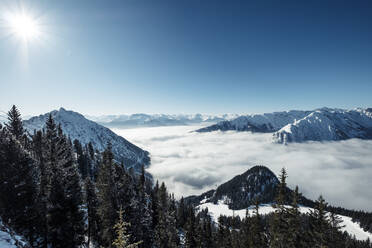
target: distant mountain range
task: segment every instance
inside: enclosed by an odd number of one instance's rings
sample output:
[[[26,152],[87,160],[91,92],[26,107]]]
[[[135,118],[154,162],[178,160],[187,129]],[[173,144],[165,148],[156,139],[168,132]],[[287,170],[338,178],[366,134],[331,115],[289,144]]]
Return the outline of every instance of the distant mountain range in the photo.
[[[138,171],[141,165],[148,165],[150,162],[149,153],[129,142],[122,137],[117,135],[109,129],[92,121],[87,119],[82,115],[76,112],[66,110],[63,108],[59,108],[61,109],[50,112],[56,123],[61,124],[62,129],[66,135],[70,137],[72,140],[77,139],[83,144],[88,144],[90,141],[96,150],[103,151],[107,146],[109,141],[112,145],[112,149],[116,160],[120,162],[123,161],[126,168],[133,167]],[[24,126],[27,131],[32,134],[36,130],[44,128],[46,120],[50,113],[47,113],[42,115],[34,117],[24,121]]]
[[[239,131],[247,131],[263,133],[273,133],[273,141],[279,143],[283,143],[311,141],[330,141],[343,140],[353,138],[368,139],[372,139],[372,108],[364,109],[360,108],[352,110],[335,109],[327,108],[322,108],[312,111],[290,111],[269,113],[254,115],[241,116],[229,121],[222,121],[216,124],[197,130],[197,132],[226,131],[230,130]]]
[[[204,123],[216,123],[220,121],[226,120],[230,120],[235,118],[239,115],[233,114],[212,115],[200,114],[176,114],[172,115],[168,114],[148,114],[136,113],[138,114],[124,115],[113,115],[91,116],[87,115],[86,118],[96,122],[107,127],[114,128],[148,127],[165,126],[186,125],[190,125]]]

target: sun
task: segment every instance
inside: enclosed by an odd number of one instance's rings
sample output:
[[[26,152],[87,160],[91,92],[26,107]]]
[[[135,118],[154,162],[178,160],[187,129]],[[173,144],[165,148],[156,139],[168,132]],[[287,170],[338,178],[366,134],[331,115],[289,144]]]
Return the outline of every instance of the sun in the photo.
[[[36,20],[30,16],[24,13],[20,13],[22,14],[14,14],[8,17],[8,26],[10,30],[11,33],[25,41],[30,41],[37,38],[40,34],[40,28]]]

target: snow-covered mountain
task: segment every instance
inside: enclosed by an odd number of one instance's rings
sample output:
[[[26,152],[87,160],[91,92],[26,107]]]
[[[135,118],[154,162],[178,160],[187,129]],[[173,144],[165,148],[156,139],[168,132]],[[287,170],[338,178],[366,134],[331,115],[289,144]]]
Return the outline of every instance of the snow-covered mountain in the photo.
[[[83,144],[87,144],[90,142],[93,144],[94,148],[100,151],[104,151],[109,141],[112,145],[112,148],[116,161],[123,161],[126,167],[133,167],[137,169],[142,165],[148,165],[150,161],[149,153],[129,142],[122,137],[117,135],[109,129],[92,121],[87,119],[82,115],[72,111],[68,111],[61,107],[58,111],[56,110],[50,112],[56,123],[61,124],[62,129],[66,135],[68,135],[72,140],[77,139]],[[38,130],[44,128],[46,120],[50,113],[46,113],[46,114],[30,118],[29,120],[24,121],[24,126],[28,132],[33,133],[35,129]]]
[[[88,115],[85,117],[107,127],[123,128],[138,127],[144,126],[146,127],[167,126],[184,125],[188,125],[204,123],[216,123],[220,121],[226,120],[230,120],[237,117],[237,115],[233,114],[214,115],[196,114],[176,114],[172,115],[168,114],[149,114],[137,113],[139,114],[123,115],[114,115],[92,116]]]
[[[259,213],[264,215],[269,214],[275,211],[271,204],[275,202],[277,187],[279,180],[271,170],[264,166],[254,166],[244,173],[235,177],[229,181],[221,185],[215,190],[211,190],[198,196],[185,197],[185,201],[194,205],[200,210],[207,209],[213,220],[217,223],[220,215],[231,216],[239,216],[244,218],[248,209],[250,216],[254,215],[254,207],[253,203],[255,198],[259,197],[260,202]],[[361,240],[372,239],[372,233],[364,230],[356,220],[352,220],[351,216],[354,212],[346,209],[343,213],[351,212],[350,216],[338,214],[343,222],[342,225],[346,225],[341,229]],[[300,201],[300,211],[303,213],[309,213],[314,205],[313,201],[301,196]],[[287,188],[285,203],[291,202],[291,196],[293,192],[291,189]],[[286,207],[290,207],[288,204]]]
[[[372,109],[365,109],[345,110],[324,108],[315,111],[303,118],[295,121],[285,126],[273,134],[274,141],[281,143],[295,142],[312,141],[332,141],[343,140],[353,138],[368,139],[372,139]]]
[[[243,209],[253,205],[256,198],[259,198],[260,203],[271,203],[275,201],[276,194],[279,181],[275,174],[268,168],[264,166],[254,166],[241,175],[236,176],[227,182],[218,186],[215,190],[211,190],[198,196],[191,196],[184,199],[188,202],[196,205],[201,202],[206,203],[210,202],[211,203],[216,204],[221,201],[228,205],[231,209]],[[312,201],[302,196],[301,201],[309,206],[313,206],[313,201]],[[292,191],[287,187],[288,202],[289,204]]]
[[[299,142],[310,141],[330,141],[343,140],[353,138],[368,139],[372,139],[372,108],[364,109],[359,108],[352,110],[322,108],[311,111],[293,111],[268,113],[260,115],[253,115],[241,116],[230,121],[223,121],[211,126],[197,130],[197,132],[207,132],[219,130],[224,131],[228,130],[273,133],[273,141],[279,143]]]
[[[220,130],[221,131],[226,131],[230,130],[239,131],[264,132],[273,132],[277,131],[284,126],[295,121],[295,120],[303,118],[312,112],[310,111],[303,111],[291,110],[293,111],[276,112],[270,113],[241,116],[229,121],[223,121],[213,125],[197,130],[197,132],[208,132]]]

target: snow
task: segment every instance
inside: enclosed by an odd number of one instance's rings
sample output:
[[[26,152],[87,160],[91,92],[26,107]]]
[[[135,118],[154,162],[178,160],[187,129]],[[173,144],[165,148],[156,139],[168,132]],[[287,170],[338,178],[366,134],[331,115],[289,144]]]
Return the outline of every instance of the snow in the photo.
[[[107,126],[112,126],[124,128],[130,127],[153,126],[151,127],[160,126],[164,126],[185,125],[207,123],[216,123],[220,121],[226,120],[230,120],[239,116],[236,114],[223,114],[219,115],[197,114],[144,114],[139,113],[135,114],[112,115],[92,116],[86,116],[86,118],[97,122]]]
[[[264,132],[270,132],[274,133],[272,138],[275,143],[282,143],[312,141],[333,141],[353,138],[372,139],[372,111],[369,109],[356,108],[358,109],[349,110],[325,108],[309,111],[305,111],[297,110],[260,114],[241,116],[230,121],[223,121],[211,126],[197,130],[200,132],[207,132],[219,130],[224,131],[230,130],[241,131]]]
[[[323,108],[313,112],[301,119],[292,123],[288,124],[273,134],[273,140],[278,143],[298,142],[311,141],[333,141],[353,138],[372,139],[372,115],[370,112],[363,109],[346,110]]]
[[[147,152],[132,144],[122,137],[117,135],[109,129],[85,118],[84,116],[78,113],[60,108],[57,112],[57,110],[50,112],[56,123],[60,124],[65,134],[69,136],[71,140],[78,139],[83,145],[91,142],[96,150],[103,151],[106,147],[109,141],[112,145],[112,149],[116,159],[119,161],[125,160],[125,166],[130,167],[149,163],[149,158]],[[24,126],[29,133],[33,134],[34,130],[39,130],[45,127],[45,123],[49,115],[49,113],[39,116],[33,117],[28,120],[24,121]]]
[[[222,199],[216,204],[208,202],[201,203],[198,207],[200,210],[208,208],[208,211],[211,216],[213,221],[217,223],[220,215],[231,216],[238,216],[241,218],[245,218],[247,209],[234,210],[230,209],[227,204],[226,205]],[[340,215],[336,215],[340,217],[343,222],[341,225],[346,225],[340,230],[345,231],[359,240],[367,240],[368,238],[372,240],[372,233],[366,232],[360,227],[358,223],[352,222],[351,217],[344,216]],[[259,207],[259,214],[263,215],[270,214],[276,210],[269,204],[261,204]],[[301,213],[308,213],[314,209],[307,207],[301,206],[299,209]],[[250,216],[254,215],[254,206],[249,206],[248,211]]]
[[[27,243],[23,240],[23,238],[17,235],[15,235],[13,231],[3,225],[3,224],[0,219],[0,247],[3,248],[17,248],[21,247],[26,246]]]

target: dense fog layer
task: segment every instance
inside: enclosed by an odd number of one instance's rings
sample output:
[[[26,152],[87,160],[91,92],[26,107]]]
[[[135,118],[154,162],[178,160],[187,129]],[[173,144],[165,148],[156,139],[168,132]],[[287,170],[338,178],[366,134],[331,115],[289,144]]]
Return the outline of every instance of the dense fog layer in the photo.
[[[201,193],[218,185],[247,170],[254,165],[265,165],[278,175],[281,167],[285,167],[289,173],[288,183],[290,187],[298,185],[305,196],[314,199],[321,194],[333,205],[340,205],[348,208],[363,209],[372,211],[372,141],[354,139],[346,141],[332,142],[312,142],[299,144],[281,145],[271,143],[271,134],[254,134],[247,132],[223,132],[201,133],[190,132],[201,127],[191,126],[180,126],[176,127],[162,127],[113,130],[135,144],[151,152],[151,158],[152,164],[148,170],[157,180],[165,182],[171,192],[174,192],[177,197]]]

